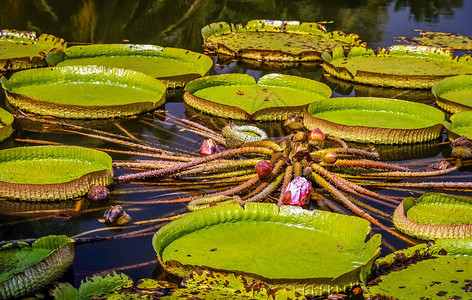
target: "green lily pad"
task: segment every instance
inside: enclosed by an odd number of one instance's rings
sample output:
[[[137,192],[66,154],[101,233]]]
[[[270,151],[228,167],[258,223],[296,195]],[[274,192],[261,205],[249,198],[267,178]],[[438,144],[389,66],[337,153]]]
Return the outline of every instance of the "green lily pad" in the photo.
[[[6,139],[13,133],[13,129],[12,125],[14,120],[14,118],[10,113],[5,110],[1,108],[0,109],[0,141],[2,141]]]
[[[445,118],[444,113],[437,109],[424,104],[394,99],[367,97],[350,97],[346,98],[336,98],[316,101],[312,102],[304,116],[304,125],[309,130],[320,128],[326,134],[350,141],[365,143],[388,144],[400,144],[422,142],[432,140],[439,137],[443,128],[443,123]]]
[[[410,197],[404,199],[397,208],[393,216],[393,221],[396,228],[405,233],[423,239],[450,238],[472,238],[472,198],[468,197],[444,194],[440,193],[427,193],[417,199]]]
[[[252,76],[245,74],[227,74],[223,75],[209,76],[192,81],[187,85],[184,99],[187,104],[206,113],[218,116],[235,119],[270,120],[284,120],[290,115],[301,114],[308,104],[319,99],[329,98],[332,92],[330,88],[324,84],[317,81],[295,76],[276,74],[269,74],[261,77],[257,83]]]
[[[434,85],[432,89],[433,94],[435,95],[437,99],[436,104],[441,108],[447,111],[452,113],[456,113],[462,111],[472,111],[472,75],[463,75],[461,76],[456,76],[444,79]]]
[[[65,50],[67,46],[64,40],[48,34],[43,34],[36,38],[36,33],[25,31],[9,30],[5,29],[0,31],[0,71],[16,71],[16,70],[48,66],[45,57],[51,52]]]
[[[322,66],[326,72],[333,76],[343,80],[365,84],[380,86],[388,86],[400,88],[408,88],[429,89],[437,82],[446,77],[459,75],[472,74],[472,58],[469,56],[464,56],[460,58],[454,58],[451,53],[445,50],[419,46],[415,47],[409,46],[393,46],[389,48],[383,48],[376,54],[373,50],[360,47],[353,47],[346,57],[342,48],[337,48],[333,50],[332,54],[324,53],[324,62]]]
[[[96,150],[72,146],[33,146],[6,149],[0,151],[0,197],[24,200],[63,200],[85,195],[92,185],[109,186],[113,181],[112,159],[108,154]]]
[[[472,50],[472,40],[468,37],[457,34],[441,32],[437,32],[421,30],[413,30],[419,33],[419,37],[397,37],[403,42],[409,45],[417,45],[450,49],[459,50]]]
[[[265,203],[247,203],[244,208],[238,205],[216,206],[193,212],[161,228],[153,237],[153,245],[159,261],[168,272],[185,278],[196,268],[206,268],[218,271],[238,273],[262,281],[274,287],[283,286],[305,295],[320,295],[324,293],[339,292],[357,283],[369,273],[372,262],[379,253],[380,235],[375,235],[365,243],[366,236],[370,231],[369,222],[361,218],[321,211],[309,211],[298,207],[282,206],[279,212],[276,205]]]
[[[8,244],[0,247],[0,299],[12,298],[27,295],[44,286],[61,276],[72,263],[74,256],[74,240],[63,235],[59,236],[50,235],[36,240],[31,246],[23,242],[18,242],[18,245]]]
[[[213,23],[203,27],[201,31],[204,41],[204,47],[212,51],[235,57],[240,57],[259,60],[280,61],[322,61],[321,53],[332,50],[336,47],[365,46],[356,34],[346,34],[340,31],[328,32],[322,24],[318,23],[301,23],[297,21],[251,20],[244,26],[240,24],[230,24],[225,22]]]
[[[56,66],[93,65],[129,69],[141,72],[158,79],[166,83],[168,87],[182,87],[189,81],[206,75],[212,66],[213,62],[208,56],[183,49],[156,46],[152,45],[118,44],[97,44],[93,45],[68,47],[66,52],[62,56],[58,53],[56,57],[50,57]]]
[[[24,110],[39,114],[67,118],[94,119],[127,116],[142,113],[153,109],[163,104],[165,100],[166,86],[158,80],[142,73],[130,70],[115,68],[108,68],[100,66],[65,66],[67,67],[46,68],[27,70],[14,73],[8,81],[4,77],[1,82],[8,100],[11,104]]]
[[[455,114],[451,116],[451,124],[447,126],[448,131],[448,135],[451,137],[456,138],[460,136],[465,136],[470,139],[472,139],[472,111],[462,111]]]
[[[421,244],[407,249],[398,251],[376,261],[374,273],[381,274],[367,285],[367,295],[376,299],[405,299],[409,300],[416,299],[470,299],[472,291],[472,239],[452,240],[444,240],[438,240],[432,245]]]

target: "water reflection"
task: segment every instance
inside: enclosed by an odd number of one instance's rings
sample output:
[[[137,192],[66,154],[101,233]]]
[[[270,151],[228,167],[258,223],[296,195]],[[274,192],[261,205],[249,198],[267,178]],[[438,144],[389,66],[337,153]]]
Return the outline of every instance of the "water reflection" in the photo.
[[[390,25],[389,6],[393,5],[395,13],[407,9],[416,22],[438,22],[438,16],[443,15],[449,18],[454,16],[454,9],[463,7],[463,0],[423,0],[419,1],[401,0],[362,0],[352,1],[348,0],[336,1],[336,5],[322,0],[261,0],[245,1],[227,0],[223,1],[203,0],[146,1],[142,0],[100,0],[65,1],[57,0],[40,1],[30,0],[1,0],[0,27],[36,31],[40,33],[50,33],[61,37],[70,42],[89,43],[115,43],[129,40],[134,43],[145,43],[186,48],[195,51],[200,51],[202,42],[199,30],[207,24],[222,20],[235,23],[244,23],[252,19],[273,19],[311,21],[333,21],[327,25],[329,30],[341,30],[347,33],[356,33],[369,43],[385,42],[384,33]],[[387,40],[386,45],[392,42]]]
[[[395,10],[398,11],[404,9],[409,9],[409,14],[413,17],[416,22],[438,22],[439,16],[442,15],[447,18],[454,18],[454,8],[463,8],[463,1],[461,0],[397,0],[395,3]]]

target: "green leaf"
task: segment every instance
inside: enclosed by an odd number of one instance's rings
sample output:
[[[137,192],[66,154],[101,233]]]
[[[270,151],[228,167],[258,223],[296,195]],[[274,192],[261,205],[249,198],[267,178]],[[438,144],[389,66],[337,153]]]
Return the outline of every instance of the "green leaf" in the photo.
[[[447,111],[452,113],[456,113],[462,111],[468,111],[472,110],[472,75],[464,75],[460,76],[457,76],[446,78],[438,82],[433,86],[432,91],[435,96],[436,96],[437,100],[436,102],[439,107]]]
[[[452,122],[450,126],[448,128],[449,131],[459,136],[465,136],[470,139],[472,139],[472,111],[464,111],[456,113],[450,117]]]
[[[20,243],[16,246],[11,244],[6,244],[0,248],[0,298],[4,299],[12,297],[17,297],[29,294],[51,282],[61,276],[72,263],[74,256],[74,241],[66,236],[58,236],[50,235],[36,240],[31,246],[25,243]]]
[[[76,300],[80,299],[79,293],[77,289],[76,289],[69,283],[60,283],[54,290],[51,295],[57,300]]]
[[[114,272],[105,276],[95,275],[81,282],[81,284],[78,290],[74,288],[68,283],[60,285],[54,290],[53,295],[56,300],[87,300],[97,296],[102,296],[107,295],[124,288],[132,287],[132,281],[129,277],[122,273],[118,274]]]
[[[367,287],[369,295],[373,295],[388,297],[392,299],[447,299],[451,298],[458,299],[469,299],[472,291],[472,250],[472,239],[464,240],[437,240],[435,244],[431,246],[423,244],[400,251],[394,253],[376,262],[376,266],[382,270],[389,270],[389,266],[395,266],[400,270],[389,271],[375,280],[376,285]],[[399,267],[403,265],[407,268]]]
[[[419,199],[409,198],[404,199],[395,211],[393,218],[394,224],[399,230],[422,239],[449,238],[472,238],[472,198],[470,197],[451,195],[439,193],[425,193]]]
[[[92,119],[124,116],[136,114],[151,110],[164,103],[166,87],[162,82],[144,74],[135,71],[116,68],[109,68],[97,66],[66,66],[62,67],[27,70],[14,73],[9,80],[11,89],[6,91],[7,100],[13,105],[30,112],[67,118],[81,118]]]
[[[334,59],[322,65],[326,72],[337,78],[358,83],[380,86],[388,86],[400,88],[412,88],[429,89],[437,82],[446,76],[450,76],[472,74],[472,60],[468,58],[461,60],[453,59],[452,55],[447,51],[425,47],[391,46],[393,47],[381,49],[376,56],[371,50],[367,50],[362,48],[352,48],[346,57],[337,55]]]
[[[365,44],[360,40],[358,35],[352,34],[348,35],[340,31],[331,32],[327,32],[324,26],[318,23],[303,23],[296,21],[262,20],[251,20],[245,26],[225,23],[226,22],[213,23],[203,27],[201,31],[204,39],[204,46],[209,49],[225,55],[261,60],[274,61],[320,61],[322,53],[326,51],[330,51],[336,47],[365,46]]]
[[[3,29],[5,30],[0,30],[0,71],[13,71],[37,67],[42,67],[47,65],[45,57],[50,51],[65,50],[67,45],[64,40],[48,34],[43,34],[39,37],[33,32]]]
[[[164,297],[161,299],[173,299],[178,298],[185,299],[197,297],[204,299],[226,299],[233,298],[236,294],[238,299],[282,300],[283,299],[307,299],[299,293],[284,287],[271,288],[268,284],[238,274],[218,272],[207,270],[197,270],[184,279],[183,284],[185,287],[175,291],[172,296]]]
[[[350,141],[365,143],[388,144],[398,144],[422,142],[435,139],[440,136],[445,118],[444,113],[437,109],[424,104],[401,100],[370,97],[351,97],[347,98],[340,98],[317,100],[310,104],[304,118],[304,125],[309,130],[320,128],[326,134]]]
[[[360,270],[369,269],[370,264],[377,255],[381,237],[377,234],[367,242],[363,242],[370,229],[368,222],[360,218],[319,211],[309,211],[294,207],[282,206],[279,212],[276,205],[263,203],[247,203],[244,209],[238,205],[227,205],[220,207],[212,207],[191,213],[165,226],[157,232],[153,239],[153,245],[164,268],[170,272],[184,277],[197,267],[207,267],[213,269],[242,272],[249,276],[254,276],[275,285],[282,285],[290,287],[303,294],[312,295],[320,295],[327,292],[340,291],[358,282]],[[257,234],[257,239],[248,238]]]
[[[331,89],[322,83],[312,80],[295,76],[276,74],[269,74],[260,78],[258,83],[248,74],[226,74],[224,75],[208,76],[191,82],[187,85],[184,100],[191,106],[210,114],[229,118],[238,119],[277,120],[285,119],[289,115],[300,114],[307,105],[316,100],[330,97]]]
[[[25,200],[65,200],[86,194],[92,185],[98,185],[109,186],[113,181],[113,173],[111,156],[103,152],[87,148],[72,146],[28,146],[0,150],[0,196],[2,197]]]
[[[134,70],[164,81],[171,87],[183,86],[189,81],[206,75],[214,62],[206,55],[182,49],[149,45],[123,44],[94,44],[96,45],[78,46],[69,47],[66,52],[63,58],[50,63],[59,66],[92,65],[129,69]]]
[[[470,38],[460,35],[450,33],[438,32],[419,30],[413,30],[418,32],[420,36],[416,37],[406,38],[408,37],[398,37],[395,39],[401,39],[401,42],[407,45],[419,45],[423,46],[443,48],[460,50],[461,49],[468,50],[472,50],[472,41]]]

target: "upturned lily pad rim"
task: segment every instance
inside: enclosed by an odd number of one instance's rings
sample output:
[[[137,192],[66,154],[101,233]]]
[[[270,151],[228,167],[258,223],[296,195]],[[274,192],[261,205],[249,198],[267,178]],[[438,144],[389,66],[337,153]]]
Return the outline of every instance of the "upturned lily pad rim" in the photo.
[[[0,247],[0,256],[3,249],[4,251],[18,246],[21,252],[21,248],[32,249],[46,249],[51,252],[43,259],[32,265],[25,266],[22,270],[15,269],[11,272],[7,273],[6,277],[0,282],[0,297],[4,299],[12,297],[20,297],[32,292],[56,279],[72,264],[74,256],[74,240],[64,235],[51,235],[39,238],[33,242],[31,246],[23,242],[19,242],[17,246],[13,246],[13,244],[7,244]]]
[[[89,65],[91,66],[71,66],[25,70],[14,73],[8,81],[5,77],[1,77],[1,83],[8,101],[13,105],[30,112],[50,115],[63,118],[90,119],[95,119],[126,116],[138,114],[149,111],[156,108],[165,102],[166,85],[160,81],[145,74],[127,69],[111,68]],[[74,84],[89,83],[109,85],[113,84],[126,87],[147,90],[156,94],[156,98],[155,102],[135,102],[131,101],[126,104],[112,105],[91,105],[69,104],[56,103],[19,94],[14,92],[15,87],[24,85],[45,84],[43,83],[62,84]]]
[[[455,113],[463,111],[472,111],[472,106],[457,102],[452,99],[448,99],[443,97],[444,93],[451,91],[455,91],[465,89],[470,90],[470,97],[472,100],[472,75],[460,75],[446,78],[434,84],[431,90],[436,98],[436,104],[442,109],[446,111],[451,113]]]
[[[325,71],[335,77],[347,81],[377,86],[387,86],[399,88],[406,88],[429,89],[437,82],[445,78],[453,76],[458,74],[444,75],[413,75],[393,73],[386,73],[374,72],[360,69],[354,74],[345,67],[335,66],[333,62],[337,60],[342,60],[357,57],[368,57],[372,56],[387,57],[411,57],[421,59],[448,61],[455,63],[472,65],[472,57],[467,55],[460,57],[453,57],[452,52],[445,49],[422,46],[408,46],[396,45],[388,47],[378,48],[377,52],[371,49],[360,47],[352,47],[349,51],[346,56],[343,48],[339,47],[335,49],[330,53],[326,52],[323,53],[323,62],[322,66]]]
[[[0,108],[0,142],[6,139],[13,133],[13,129],[12,125],[14,121],[14,117],[7,111],[2,108]]]
[[[396,258],[400,256],[407,258],[413,257],[415,255],[431,255],[431,259],[443,256],[451,257],[464,256],[472,256],[472,239],[438,239],[427,244],[419,244],[405,249],[399,250],[375,261],[374,265],[374,269],[376,269],[380,266],[387,266],[395,264]],[[367,297],[381,297],[378,299],[397,299],[396,297],[385,294],[377,294],[372,292],[372,286],[368,286],[366,286],[364,296]],[[380,277],[387,276],[391,273],[380,275]]]
[[[152,57],[158,59],[166,59],[187,64],[192,66],[195,72],[191,73],[181,73],[170,76],[157,77],[157,79],[167,82],[169,87],[183,86],[187,82],[196,78],[205,76],[209,71],[213,64],[211,58],[203,54],[180,48],[167,47],[163,47],[155,45],[137,44],[92,44],[94,45],[76,46],[68,47],[63,55],[57,56],[50,62],[55,65],[60,66],[70,60],[88,58],[115,57]]]
[[[94,161],[98,164],[102,165],[100,170],[88,173],[70,181],[52,184],[39,184],[17,183],[4,181],[0,181],[0,197],[31,201],[42,201],[65,200],[85,195],[89,190],[92,185],[96,185],[109,186],[113,181],[113,176],[112,159],[107,153],[97,150],[75,146],[28,146],[26,147],[18,147],[0,150],[0,157],[1,161],[6,161],[10,160],[15,161],[19,160],[50,159],[58,158],[75,160],[76,159],[83,159],[89,163]],[[63,170],[56,170],[60,173]]]
[[[49,34],[41,34],[38,38],[35,32],[7,29],[2,29],[0,32],[0,42],[2,39],[17,40],[20,42],[28,44],[37,43],[49,44],[50,52],[65,50],[68,44],[62,39]],[[48,65],[45,58],[48,53],[31,53],[31,55],[22,57],[0,58],[0,71],[14,71],[22,69],[26,69],[36,67],[43,67]]]
[[[185,88],[184,101],[189,105],[196,109],[209,114],[227,118],[243,120],[262,120],[266,121],[286,119],[290,115],[302,115],[303,111],[311,101],[307,101],[307,104],[296,106],[276,106],[261,109],[251,114],[236,105],[232,105],[214,102],[194,95],[196,91],[211,87],[220,86],[225,86],[240,85],[268,87],[291,88],[302,90],[313,93],[322,98],[329,98],[333,91],[326,85],[320,82],[313,80],[296,76],[273,73],[264,75],[256,82],[255,78],[247,74],[230,73],[228,74],[208,76],[191,81]]]
[[[305,127],[309,130],[320,128],[325,134],[351,141],[362,143],[391,144],[401,144],[421,142],[432,140],[439,137],[444,126],[445,117],[444,113],[433,107],[421,103],[417,103],[404,100],[386,98],[366,97],[340,97],[314,101],[309,105],[307,110],[304,114],[303,122]],[[344,125],[312,116],[318,112],[336,110],[343,108],[351,108],[375,112],[375,111],[412,114],[419,118],[423,118],[431,122],[432,125],[427,127],[414,129],[397,129],[376,127]]]
[[[453,200],[468,203],[472,205],[472,198],[463,196],[452,195],[440,193],[426,193],[417,199],[410,197],[405,198],[398,206],[395,211],[393,217],[393,223],[397,229],[407,234],[421,239],[428,240],[443,238],[453,238],[457,239],[472,238],[472,220],[470,224],[452,225],[440,225],[422,224],[414,221],[407,217],[407,213],[410,208],[419,203],[430,199],[437,200],[436,205],[440,205],[443,201],[445,206],[449,200]]]
[[[279,212],[276,205],[267,203],[247,203],[244,208],[239,205],[233,204],[211,207],[188,214],[179,219],[175,220],[161,228],[153,237],[153,245],[160,263],[168,272],[183,277],[188,276],[196,267],[245,275],[271,284],[288,286],[306,295],[320,295],[324,293],[335,291],[339,292],[350,286],[357,283],[368,275],[373,260],[379,255],[380,235],[374,235],[369,241],[365,242],[366,235],[370,232],[370,223],[361,218],[316,210],[311,212],[298,207],[288,206],[282,206]],[[358,267],[337,277],[289,279],[279,278],[268,278],[241,270],[224,270],[205,265],[183,265],[179,262],[174,260],[164,261],[162,255],[165,249],[173,242],[191,233],[197,233],[212,227],[217,228],[226,223],[231,225],[247,221],[252,223],[257,220],[259,222],[284,225],[294,228],[300,228],[331,233],[337,242],[351,249],[367,251],[369,259],[360,263]],[[277,256],[271,257],[276,265]],[[272,245],[267,245],[269,253]],[[258,232],[259,236],[265,232]],[[347,245],[350,240],[353,244]]]
[[[465,136],[470,139],[472,139],[472,135],[471,134],[464,131],[462,130],[465,128],[472,128],[472,111],[460,111],[460,112],[453,114],[450,119],[452,123],[446,123],[446,127],[448,131],[448,134],[449,138],[455,139],[461,136]]]
[[[224,45],[219,43],[212,43],[207,40],[213,36],[217,36],[234,33],[247,32],[268,32],[291,33],[302,34],[325,37],[336,40],[349,46],[361,46],[365,47],[366,43],[361,41],[357,34],[346,34],[341,31],[328,32],[325,27],[321,23],[311,22],[255,19],[249,21],[246,25],[223,22],[212,23],[205,26],[200,30],[204,41],[204,47],[212,51],[231,56],[260,60],[287,61],[321,61],[322,59],[320,51],[313,50],[296,53],[291,53],[279,50],[240,49],[236,50],[231,49]]]

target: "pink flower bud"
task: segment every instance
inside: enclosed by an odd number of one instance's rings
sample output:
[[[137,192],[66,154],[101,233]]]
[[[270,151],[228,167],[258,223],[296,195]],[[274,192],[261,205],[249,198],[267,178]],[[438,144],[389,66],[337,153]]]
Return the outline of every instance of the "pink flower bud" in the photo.
[[[303,177],[297,177],[289,183],[287,187],[283,193],[282,201],[285,205],[298,206],[303,206],[308,203],[309,203],[310,199],[311,191],[311,182],[309,182]]]
[[[199,150],[200,151],[198,151],[201,156],[207,156],[215,153],[219,153],[220,151],[220,150],[215,142],[211,139],[207,139],[203,141]]]

